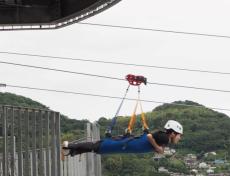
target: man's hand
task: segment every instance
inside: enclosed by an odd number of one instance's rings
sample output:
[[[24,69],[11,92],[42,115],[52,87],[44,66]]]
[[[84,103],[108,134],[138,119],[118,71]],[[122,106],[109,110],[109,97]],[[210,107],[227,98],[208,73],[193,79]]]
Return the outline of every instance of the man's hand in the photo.
[[[155,151],[160,154],[163,154],[164,152],[164,147],[160,146],[156,146],[158,147],[155,147]]]
[[[164,152],[164,147],[158,145],[152,135],[153,134],[148,134],[147,137],[149,141],[153,146],[156,152],[160,154],[163,154]]]

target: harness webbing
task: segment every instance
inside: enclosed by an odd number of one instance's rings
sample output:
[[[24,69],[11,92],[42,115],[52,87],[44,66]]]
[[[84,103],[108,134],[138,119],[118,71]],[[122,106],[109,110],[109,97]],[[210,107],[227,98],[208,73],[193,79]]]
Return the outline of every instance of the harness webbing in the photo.
[[[147,80],[145,77],[141,76],[137,76],[129,74],[129,75],[126,76],[126,80],[130,83],[129,84],[124,95],[120,104],[117,110],[115,115],[112,120],[110,125],[108,126],[106,131],[105,132],[106,137],[110,137],[112,136],[111,134],[114,127],[115,126],[118,115],[123,104],[129,89],[130,85],[137,86],[138,86],[138,98],[137,98],[135,107],[132,115],[130,119],[128,127],[126,130],[126,134],[131,134],[132,131],[135,123],[136,121],[136,111],[139,104],[141,111],[141,118],[143,129],[144,132],[148,132],[148,128],[149,129],[146,121],[145,114],[143,111],[140,99],[140,84],[143,83],[146,85],[147,84]]]
[[[131,134],[133,128],[136,121],[136,112],[139,101],[137,99],[136,104],[134,110],[129,122],[128,127],[126,131],[126,133],[130,133]]]
[[[149,127],[148,127],[146,119],[145,114],[143,111],[142,105],[140,99],[140,86],[138,86],[138,99],[137,99],[135,107],[132,115],[129,122],[128,127],[126,130],[126,134],[131,134],[135,123],[136,121],[136,112],[138,104],[140,106],[141,114],[141,118],[143,131],[148,131]]]
[[[129,84],[124,95],[120,104],[116,112],[115,116],[114,116],[110,125],[110,127],[109,125],[105,133],[107,137],[108,136],[111,136],[111,133],[116,123],[117,118],[121,108],[123,104],[125,99],[130,87],[130,84]]]
[[[146,117],[144,111],[143,113],[141,102],[140,103],[141,111],[141,115],[142,125],[143,131],[148,131],[149,130],[149,126],[148,128]]]

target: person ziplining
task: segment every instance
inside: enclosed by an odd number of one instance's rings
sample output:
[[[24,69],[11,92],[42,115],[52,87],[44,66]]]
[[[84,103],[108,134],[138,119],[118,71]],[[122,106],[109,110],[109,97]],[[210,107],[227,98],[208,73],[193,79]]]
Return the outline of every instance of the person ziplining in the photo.
[[[157,131],[153,133],[150,133],[145,116],[145,114],[143,111],[140,99],[140,87],[141,83],[147,84],[147,80],[144,76],[127,75],[126,79],[129,83],[128,87],[115,115],[112,120],[111,124],[107,129],[105,133],[105,138],[101,140],[94,142],[85,142],[73,144],[66,141],[63,142],[62,148],[65,152],[64,153],[68,152],[67,156],[68,155],[73,156],[80,154],[89,152],[93,152],[99,154],[107,154],[130,153],[139,153],[156,152],[162,154],[164,153],[164,149],[169,143],[176,144],[180,141],[183,133],[183,129],[182,125],[178,122],[174,120],[168,120],[164,127],[165,131]],[[116,123],[117,117],[129,89],[130,85],[138,86],[138,96],[134,110],[129,122],[125,135],[117,137],[112,137],[112,131]],[[135,136],[131,135],[136,119],[136,111],[139,104],[141,111],[141,117],[143,132],[142,136]]]

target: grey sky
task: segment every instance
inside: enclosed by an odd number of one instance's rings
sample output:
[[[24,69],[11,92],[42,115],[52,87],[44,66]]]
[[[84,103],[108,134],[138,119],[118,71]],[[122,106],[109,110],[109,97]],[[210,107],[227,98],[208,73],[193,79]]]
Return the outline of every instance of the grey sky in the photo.
[[[68,57],[140,64],[199,69],[229,72],[230,58],[229,48],[230,44],[230,39],[175,34],[111,28],[75,24],[58,30],[36,31],[16,31],[0,32],[0,51],[7,51],[36,54]],[[191,1],[177,0],[172,1],[168,0],[124,0],[113,7],[85,21],[95,23],[129,26],[170,30],[225,35],[230,35],[230,25],[228,24],[230,1],[226,0],[195,0]],[[230,90],[230,75],[221,75],[193,73],[178,71],[126,66],[121,66],[71,61],[63,61],[51,59],[0,54],[1,61],[9,61],[19,63],[49,67],[121,78],[130,73],[147,76],[149,82],[157,82],[219,89]],[[122,96],[127,86],[126,82],[76,75],[12,66],[0,64],[0,82],[8,84],[81,92],[114,96]],[[45,92],[12,88],[1,88],[1,90],[29,97],[46,105],[52,109],[60,112],[72,118],[95,120],[103,116],[110,118],[114,115],[120,100]],[[207,106],[213,107],[230,108],[230,93],[209,92],[198,90],[148,85],[142,86],[141,99],[169,102],[180,100],[192,100]],[[130,115],[136,102],[126,101],[121,111],[120,115]],[[150,111],[160,104],[148,103],[143,103],[143,111]],[[136,88],[131,88],[128,98],[136,98]]]

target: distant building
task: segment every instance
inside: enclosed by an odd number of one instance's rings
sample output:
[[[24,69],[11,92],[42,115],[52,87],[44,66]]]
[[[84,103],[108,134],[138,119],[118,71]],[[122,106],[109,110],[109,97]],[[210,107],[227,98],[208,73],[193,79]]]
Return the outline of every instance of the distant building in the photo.
[[[158,172],[163,173],[169,173],[169,171],[163,167],[159,167],[158,170]]]
[[[208,166],[205,162],[201,162],[199,165],[199,168],[202,169],[207,169],[208,167]]]
[[[217,174],[208,174],[208,176],[230,176],[230,173],[219,173]]]
[[[198,163],[197,160],[197,156],[193,154],[188,154],[184,159],[185,164],[190,168],[195,168],[196,167]]]
[[[207,152],[209,153],[205,153],[205,157],[209,157],[207,156],[212,155],[216,156],[217,155],[216,152]]]
[[[193,174],[198,174],[198,170],[196,169],[192,169],[190,172]]]
[[[170,174],[169,172],[170,176],[195,176],[193,175],[189,175],[191,174],[187,175],[183,174],[185,173],[176,173],[170,172]],[[203,176],[203,175],[202,174],[202,176]]]
[[[209,169],[205,172],[208,174],[211,174],[215,172],[213,171],[215,170]]]
[[[176,150],[175,149],[171,149],[168,147],[166,147],[164,151],[164,155],[169,156],[170,156],[176,153]]]
[[[216,161],[215,159],[213,163],[216,165],[220,165],[225,163],[225,161],[220,159],[217,159]]]

